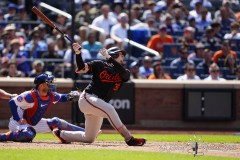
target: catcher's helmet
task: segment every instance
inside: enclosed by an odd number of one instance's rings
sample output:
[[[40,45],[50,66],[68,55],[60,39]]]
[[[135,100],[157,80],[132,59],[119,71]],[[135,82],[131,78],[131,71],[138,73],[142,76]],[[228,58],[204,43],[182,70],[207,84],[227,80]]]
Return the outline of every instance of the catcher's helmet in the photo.
[[[107,50],[109,54],[112,58],[118,58],[119,54],[120,51],[124,56],[126,55],[126,51],[122,50],[117,47],[112,47]]]
[[[53,84],[54,78],[54,76],[47,74],[41,74],[37,76],[36,76],[34,80],[34,85],[35,83],[37,87],[36,88],[41,84],[44,83],[48,82],[47,83],[48,87],[51,91],[55,92],[53,91],[56,91],[56,84]]]

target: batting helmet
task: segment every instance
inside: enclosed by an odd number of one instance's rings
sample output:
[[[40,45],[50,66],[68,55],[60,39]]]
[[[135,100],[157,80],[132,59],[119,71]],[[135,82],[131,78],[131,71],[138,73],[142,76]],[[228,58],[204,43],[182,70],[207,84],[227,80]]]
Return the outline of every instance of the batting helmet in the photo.
[[[119,54],[120,51],[124,56],[126,55],[126,51],[122,50],[117,47],[112,47],[107,50],[110,56],[115,59],[116,58],[118,58]]]
[[[56,84],[53,84],[54,78],[54,76],[46,74],[41,74],[37,76],[36,76],[34,80],[34,85],[35,83],[37,87],[36,88],[41,84],[44,83],[48,82],[47,83],[48,87],[51,91],[55,92],[56,90]]]

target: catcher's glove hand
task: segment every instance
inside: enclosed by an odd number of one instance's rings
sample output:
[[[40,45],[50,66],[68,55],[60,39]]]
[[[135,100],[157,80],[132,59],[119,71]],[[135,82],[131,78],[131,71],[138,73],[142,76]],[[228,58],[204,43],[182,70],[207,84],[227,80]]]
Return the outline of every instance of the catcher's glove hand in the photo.
[[[78,101],[80,96],[80,92],[78,91],[71,91],[71,92],[67,94],[67,99],[68,101],[77,102]]]

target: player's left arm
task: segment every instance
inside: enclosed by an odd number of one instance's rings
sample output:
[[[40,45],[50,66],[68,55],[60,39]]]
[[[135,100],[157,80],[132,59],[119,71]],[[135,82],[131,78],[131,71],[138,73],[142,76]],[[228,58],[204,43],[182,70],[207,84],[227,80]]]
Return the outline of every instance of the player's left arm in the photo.
[[[53,102],[54,104],[58,102],[66,102],[71,101],[75,102],[78,101],[80,94],[80,92],[78,91],[71,91],[70,93],[66,94],[62,94],[55,92],[54,93],[54,102]]]

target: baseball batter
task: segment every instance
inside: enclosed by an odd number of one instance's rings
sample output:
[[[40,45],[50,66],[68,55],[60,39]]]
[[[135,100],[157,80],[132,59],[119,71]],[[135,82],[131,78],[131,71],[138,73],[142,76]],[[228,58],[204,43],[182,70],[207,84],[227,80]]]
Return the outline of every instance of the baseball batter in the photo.
[[[76,126],[56,117],[50,119],[42,118],[44,114],[47,110],[52,104],[56,104],[58,102],[66,102],[70,100],[73,100],[74,96],[79,98],[79,92],[73,91],[68,94],[60,94],[55,92],[56,86],[53,82],[54,78],[53,76],[46,74],[42,74],[34,78],[34,84],[36,84],[36,88],[29,91],[24,92],[18,96],[10,100],[9,103],[12,115],[10,119],[9,126],[9,132],[4,134],[0,134],[0,141],[31,142],[37,133],[51,132],[52,129],[57,128],[72,131],[84,131],[84,129],[80,127]],[[66,141],[60,139],[63,144]]]
[[[78,50],[82,47],[79,44],[75,43],[73,45],[76,55],[77,68],[76,73],[89,73],[93,74],[91,83],[87,86],[81,95],[79,99],[79,106],[80,110],[84,113],[85,119],[85,131],[67,131],[59,129],[53,130],[53,134],[64,140],[68,142],[73,142],[75,141],[89,143],[93,143],[101,127],[103,120],[103,118],[107,118],[111,124],[124,138],[127,144],[131,146],[141,146],[145,144],[146,140],[143,138],[134,138],[125,126],[121,121],[116,111],[112,105],[108,103],[112,97],[114,93],[118,91],[123,83],[129,80],[130,74],[129,70],[124,69],[123,64],[124,57],[126,54],[126,52],[116,47],[113,47],[107,50],[105,49],[100,50],[100,54],[103,56],[106,61],[97,60],[86,63],[84,63],[81,56],[81,52]]]

